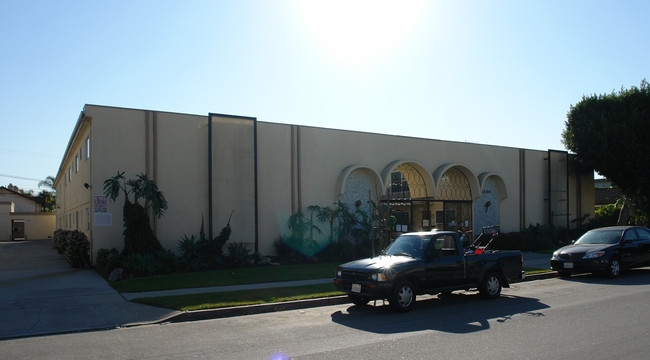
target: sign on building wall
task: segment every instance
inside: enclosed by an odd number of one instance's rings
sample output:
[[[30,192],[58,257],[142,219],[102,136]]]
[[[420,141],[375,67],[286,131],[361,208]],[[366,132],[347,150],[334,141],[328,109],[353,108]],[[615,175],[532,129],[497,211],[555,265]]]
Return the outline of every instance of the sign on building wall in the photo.
[[[94,226],[112,226],[112,214],[108,212],[108,200],[106,196],[94,196]]]

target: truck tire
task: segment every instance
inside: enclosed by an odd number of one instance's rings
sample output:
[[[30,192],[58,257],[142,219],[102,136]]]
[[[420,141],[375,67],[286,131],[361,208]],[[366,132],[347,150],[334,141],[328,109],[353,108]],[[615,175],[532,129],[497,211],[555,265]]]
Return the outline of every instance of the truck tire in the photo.
[[[501,279],[496,272],[489,272],[484,278],[479,286],[479,291],[481,295],[485,298],[489,299],[493,299],[499,297],[502,289]]]
[[[395,284],[390,296],[389,301],[390,306],[393,311],[398,312],[407,312],[411,310],[415,305],[416,297],[416,293],[414,288],[412,284],[405,280],[398,280]]]

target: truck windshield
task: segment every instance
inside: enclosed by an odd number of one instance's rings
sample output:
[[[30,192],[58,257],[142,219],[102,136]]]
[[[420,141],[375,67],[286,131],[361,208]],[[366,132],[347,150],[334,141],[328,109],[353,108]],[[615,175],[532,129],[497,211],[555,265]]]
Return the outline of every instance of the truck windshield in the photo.
[[[423,257],[426,248],[432,236],[418,235],[401,235],[386,249],[384,253],[390,255],[406,255],[414,257]]]

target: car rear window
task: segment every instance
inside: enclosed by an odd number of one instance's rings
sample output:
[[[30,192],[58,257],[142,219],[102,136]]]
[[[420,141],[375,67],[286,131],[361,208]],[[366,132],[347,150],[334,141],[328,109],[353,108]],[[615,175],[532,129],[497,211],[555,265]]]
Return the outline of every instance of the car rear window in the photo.
[[[648,229],[638,228],[637,231],[638,236],[640,241],[646,241],[650,240],[650,231],[646,230]]]

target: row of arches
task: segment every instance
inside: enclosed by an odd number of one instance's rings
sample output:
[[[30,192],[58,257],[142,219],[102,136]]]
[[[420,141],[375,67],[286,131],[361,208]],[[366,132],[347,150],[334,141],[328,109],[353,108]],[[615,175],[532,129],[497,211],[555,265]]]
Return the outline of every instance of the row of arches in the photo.
[[[495,173],[485,172],[477,175],[466,165],[454,163],[448,163],[429,171],[423,166],[414,161],[402,160],[390,163],[380,173],[370,167],[361,165],[350,165],[341,172],[337,181],[335,198],[350,205],[361,200],[371,200],[378,204],[386,204],[390,210],[390,214],[398,221],[394,229],[398,232],[415,231],[427,231],[434,228],[446,230],[466,232],[473,231],[478,233],[484,226],[499,225],[499,205],[508,195],[507,188],[502,178]]]

